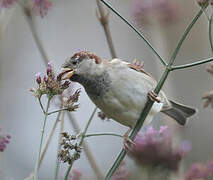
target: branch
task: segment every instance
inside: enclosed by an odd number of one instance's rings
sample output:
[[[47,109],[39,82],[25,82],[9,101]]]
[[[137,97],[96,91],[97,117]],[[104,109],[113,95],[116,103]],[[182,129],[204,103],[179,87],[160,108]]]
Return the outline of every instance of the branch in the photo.
[[[56,126],[59,120],[61,113],[62,112],[59,112],[56,119],[51,131],[48,138],[44,148],[41,155],[39,163],[39,169],[41,165],[44,157],[48,148],[49,145],[51,141],[56,128]]]
[[[65,112],[64,111],[62,112],[60,111],[62,115],[61,116],[60,124],[60,128],[58,140],[58,143],[57,156],[61,148],[62,137],[62,133],[64,130],[64,120]],[[60,164],[59,163],[58,158],[56,158],[56,164],[55,175],[54,179],[57,180],[58,180],[58,176]]]
[[[126,19],[116,10],[108,3],[104,0],[100,0],[110,9],[119,17],[128,25],[140,36],[151,49],[155,55],[159,58],[160,61],[165,67],[167,64],[163,59],[154,48],[151,44],[140,31],[139,33],[139,30],[138,30]]]
[[[86,133],[93,118],[97,110],[97,108],[96,106],[92,113],[86,125],[82,134],[82,136],[79,142],[79,146],[81,146],[83,143],[85,136]],[[68,176],[72,167],[73,163],[71,164],[70,164],[66,172],[64,180],[67,180],[68,178]]]
[[[209,40],[212,53],[213,53],[213,48],[212,35],[212,24],[213,12],[212,14],[208,22],[209,22]]]
[[[100,136],[113,136],[123,138],[123,136],[118,134],[112,133],[95,133],[93,134],[88,134],[84,135],[85,138],[89,137]]]
[[[96,15],[104,29],[105,34],[108,44],[112,58],[116,58],[117,57],[116,54],[112,39],[111,32],[110,34],[109,21],[109,12],[106,14],[105,14],[102,4],[101,5],[100,0],[96,0],[100,17],[99,16],[97,11],[96,10]]]
[[[188,68],[191,67],[196,66],[209,62],[213,61],[213,57],[210,58],[202,60],[196,62],[183,65],[173,66],[171,67],[171,71],[175,70]]]
[[[69,111],[69,109],[67,108],[61,108],[63,109],[59,109],[48,113],[48,115],[50,115],[58,112],[65,111]]]
[[[190,24],[189,24],[184,32],[184,33],[179,41],[177,46],[174,51],[170,59],[168,66],[171,66],[176,58],[179,51],[184,41],[192,28],[197,21],[204,11],[204,9],[208,6],[206,6],[202,9],[200,9],[200,10],[197,14],[193,19]]]

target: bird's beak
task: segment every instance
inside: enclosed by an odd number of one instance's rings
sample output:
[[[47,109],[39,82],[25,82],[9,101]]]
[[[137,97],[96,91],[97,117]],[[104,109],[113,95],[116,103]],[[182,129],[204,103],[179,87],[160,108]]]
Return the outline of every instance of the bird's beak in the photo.
[[[60,75],[62,76],[62,80],[70,79],[74,74],[74,70],[73,70],[69,68],[62,68]]]

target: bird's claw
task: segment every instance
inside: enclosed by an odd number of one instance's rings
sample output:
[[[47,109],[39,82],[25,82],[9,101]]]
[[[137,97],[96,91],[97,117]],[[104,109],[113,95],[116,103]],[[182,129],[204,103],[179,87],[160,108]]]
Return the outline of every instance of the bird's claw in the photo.
[[[124,140],[123,145],[124,143],[124,149],[128,151],[130,151],[130,148],[132,145],[135,146],[135,143],[127,136],[128,137],[124,136]]]
[[[161,102],[157,95],[154,91],[149,91],[148,94],[148,98],[153,101],[157,101],[155,102],[160,103]]]

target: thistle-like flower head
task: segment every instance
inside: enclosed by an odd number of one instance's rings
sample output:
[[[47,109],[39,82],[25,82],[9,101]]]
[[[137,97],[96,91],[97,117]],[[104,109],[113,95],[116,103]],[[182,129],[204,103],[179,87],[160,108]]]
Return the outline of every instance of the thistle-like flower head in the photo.
[[[137,163],[149,168],[160,167],[164,169],[171,170],[173,171],[178,170],[178,166],[181,160],[187,151],[189,151],[190,147],[189,143],[185,141],[179,146],[175,148],[173,147],[172,142],[172,138],[171,133],[168,127],[166,126],[161,126],[159,131],[154,129],[150,126],[146,130],[143,134],[138,134],[135,140],[135,145],[130,146],[130,148],[128,148],[128,152],[129,156],[134,158],[135,159]]]

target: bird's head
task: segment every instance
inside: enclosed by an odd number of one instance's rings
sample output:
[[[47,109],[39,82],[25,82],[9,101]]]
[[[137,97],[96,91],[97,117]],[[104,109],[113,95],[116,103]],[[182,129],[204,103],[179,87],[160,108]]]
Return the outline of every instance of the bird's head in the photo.
[[[72,57],[68,58],[62,66],[62,72],[63,74],[62,79],[69,79],[72,81],[80,82],[80,79],[97,74],[101,71],[99,67],[102,62],[101,58],[97,56],[91,52],[85,51],[80,51],[82,52],[75,53]]]

